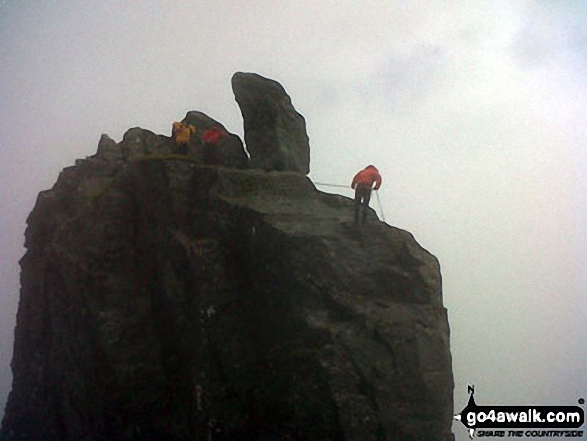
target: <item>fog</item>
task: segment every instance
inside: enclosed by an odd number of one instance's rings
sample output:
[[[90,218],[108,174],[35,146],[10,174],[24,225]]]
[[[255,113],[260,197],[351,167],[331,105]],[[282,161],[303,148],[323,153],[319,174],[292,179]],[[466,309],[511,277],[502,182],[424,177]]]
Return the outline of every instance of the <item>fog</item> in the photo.
[[[242,137],[242,116],[231,91],[230,78],[236,71],[255,72],[280,82],[306,119],[311,148],[311,178],[318,182],[347,185],[358,170],[374,163],[382,174],[381,207],[371,202],[389,224],[412,232],[420,244],[440,259],[445,303],[449,315],[455,384],[455,412],[467,405],[467,384],[475,384],[477,404],[518,405],[576,405],[579,398],[587,398],[587,270],[587,111],[587,4],[580,1],[510,0],[455,2],[410,1],[210,0],[188,1],[139,0],[111,1],[39,0],[35,2],[0,0],[0,407],[3,411],[11,383],[10,365],[20,284],[18,261],[23,255],[24,228],[39,191],[52,187],[61,169],[95,152],[102,132],[119,142],[127,129],[138,126],[169,136],[172,121],[182,119],[188,110],[201,110]],[[456,425],[457,440],[466,440],[465,428]],[[351,190],[336,188],[336,192],[351,197]]]

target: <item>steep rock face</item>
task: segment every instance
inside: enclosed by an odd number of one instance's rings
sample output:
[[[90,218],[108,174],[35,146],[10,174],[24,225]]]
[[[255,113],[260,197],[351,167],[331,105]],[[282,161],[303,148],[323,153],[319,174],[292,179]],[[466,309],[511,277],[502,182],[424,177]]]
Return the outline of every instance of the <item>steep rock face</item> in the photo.
[[[451,440],[452,376],[447,315],[443,306],[439,262],[408,233],[378,221],[371,209],[367,224],[358,229],[352,225],[353,202],[347,198],[320,193],[304,175],[309,169],[309,147],[304,122],[280,84],[253,74],[235,74],[232,85],[245,119],[245,135],[253,169],[237,135],[227,134],[212,153],[201,136],[207,129],[224,126],[201,112],[188,112],[183,122],[197,127],[187,146],[187,154],[181,156],[173,139],[138,127],[128,130],[119,144],[103,134],[96,154],[63,171],[53,189],[40,193],[26,230],[26,253],[21,262],[21,292],[12,365],[14,380],[0,434],[2,441],[27,440],[321,440]]]
[[[251,167],[267,170],[292,171],[304,174],[309,173],[310,151],[305,121],[302,115],[297,112],[291,103],[291,99],[279,83],[256,74],[239,72],[232,77],[232,86],[236,101],[240,107],[244,119],[245,141],[251,160]]]
[[[419,246],[409,233],[379,222],[371,211],[368,224],[359,232],[351,227],[352,200],[318,192],[309,179],[299,174],[241,170],[199,165],[188,160],[138,157],[134,160],[110,160],[103,156],[117,145],[103,136],[100,145],[102,152],[63,171],[53,189],[41,193],[28,221],[13,362],[14,381],[0,435],[2,441],[23,440],[399,440],[451,440],[452,377],[447,316],[442,301],[438,260]],[[161,138],[145,135],[147,150]]]

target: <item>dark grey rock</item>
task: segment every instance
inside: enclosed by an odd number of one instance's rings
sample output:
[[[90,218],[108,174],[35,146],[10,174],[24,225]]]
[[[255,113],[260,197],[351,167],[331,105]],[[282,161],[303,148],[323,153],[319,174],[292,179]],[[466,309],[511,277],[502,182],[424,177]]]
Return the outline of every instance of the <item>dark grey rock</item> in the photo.
[[[245,152],[243,144],[239,136],[231,133],[224,127],[224,125],[205,114],[198,111],[189,111],[186,115],[182,122],[193,125],[197,128],[195,145],[190,147],[195,157],[206,157],[207,153],[206,149],[212,149],[217,150],[217,165],[221,165],[227,167],[243,169],[248,167],[249,159]],[[217,146],[206,146],[202,138],[205,131],[214,127],[219,127],[227,133],[229,137],[222,139]]]
[[[296,111],[283,87],[277,82],[252,73],[243,73],[239,72],[232,77],[232,86],[235,98],[241,110],[244,121],[244,134],[246,146],[251,158],[251,167],[267,170],[292,171],[304,174],[309,173],[310,152],[309,141],[303,116]]]
[[[242,141],[238,136],[227,131],[222,124],[201,112],[189,111],[182,122],[193,125],[198,129],[188,145],[186,158],[194,163],[221,166],[242,169],[248,168],[249,159],[244,149]],[[158,135],[148,130],[137,127],[128,130],[123,136],[123,140],[118,144],[106,135],[102,135],[98,145],[98,152],[91,158],[107,161],[115,160],[130,161],[148,157],[166,157],[177,154],[177,145],[170,136]],[[202,137],[206,130],[213,127],[220,127],[229,135],[220,141],[217,146],[207,146]],[[207,160],[210,156],[214,156],[214,161]]]
[[[90,159],[64,170],[52,190],[40,193],[26,230],[26,253],[21,262],[21,292],[12,365],[14,380],[0,434],[1,440],[180,440],[195,439],[234,440],[451,440],[453,385],[447,314],[442,304],[441,279],[438,260],[419,245],[409,233],[378,221],[370,209],[367,223],[360,231],[352,227],[353,201],[319,192],[305,176],[295,173],[199,166],[188,161],[144,158],[126,162]],[[135,128],[122,142],[134,153],[157,139]]]
[[[137,158],[152,153],[154,147],[159,139],[157,135],[150,131],[138,127],[129,129],[123,136],[123,139],[121,143],[121,149],[123,157],[126,160]]]
[[[102,134],[99,142],[96,156],[100,158],[108,161],[113,160],[118,160],[122,159],[122,154],[120,146],[106,134]]]
[[[181,122],[188,124],[191,124],[197,127],[199,131],[210,129],[215,126],[219,126],[226,130],[226,129],[221,123],[210,117],[204,113],[199,111],[189,111]]]

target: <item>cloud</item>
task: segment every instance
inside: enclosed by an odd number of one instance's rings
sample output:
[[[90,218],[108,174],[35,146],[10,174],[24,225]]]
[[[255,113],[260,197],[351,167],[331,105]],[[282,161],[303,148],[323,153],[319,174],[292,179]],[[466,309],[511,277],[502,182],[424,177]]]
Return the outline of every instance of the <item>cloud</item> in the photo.
[[[413,101],[429,95],[433,93],[432,88],[437,78],[441,77],[449,62],[448,55],[445,49],[439,46],[427,46],[423,45],[409,50],[403,50],[385,54],[384,59],[377,63],[375,72],[371,75],[358,81],[354,92],[360,94],[363,100],[368,101],[374,100],[380,105],[390,109],[394,114],[400,109],[404,110],[412,105]]]
[[[587,64],[587,24],[584,19],[587,14],[587,6],[584,2],[570,1],[554,3],[538,0],[531,3],[522,25],[513,43],[513,53],[519,63],[528,68],[538,68],[554,61],[562,61],[570,59],[583,65]]]

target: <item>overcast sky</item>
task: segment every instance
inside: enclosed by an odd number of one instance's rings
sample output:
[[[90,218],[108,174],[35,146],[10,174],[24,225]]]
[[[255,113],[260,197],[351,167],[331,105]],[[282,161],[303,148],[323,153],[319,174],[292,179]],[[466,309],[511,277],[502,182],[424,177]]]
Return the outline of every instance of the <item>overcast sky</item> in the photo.
[[[185,0],[0,0],[0,409],[4,408],[11,382],[10,363],[19,286],[19,267],[26,219],[39,191],[52,187],[61,169],[94,152],[102,132],[119,142],[127,129],[136,126],[169,135],[172,121],[182,119],[188,110],[202,110],[242,137],[242,118],[229,84],[234,71],[255,72],[281,82],[306,120],[311,146],[311,179],[320,182],[348,184],[357,170],[374,163],[384,176],[380,194],[387,223],[411,231],[420,243],[439,258],[443,276],[445,305],[449,312],[455,382],[455,411],[467,405],[466,384],[475,384],[477,404],[574,405],[587,395],[587,154],[587,2],[566,0],[417,1],[367,0]],[[456,426],[457,440],[464,440],[467,432]]]

